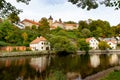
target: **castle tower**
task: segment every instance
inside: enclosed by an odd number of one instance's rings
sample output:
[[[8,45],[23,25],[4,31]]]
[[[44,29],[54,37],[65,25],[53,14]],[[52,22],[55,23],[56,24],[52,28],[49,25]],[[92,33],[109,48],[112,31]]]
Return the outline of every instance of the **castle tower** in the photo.
[[[51,16],[48,18],[49,26],[52,26],[53,22],[53,18]]]

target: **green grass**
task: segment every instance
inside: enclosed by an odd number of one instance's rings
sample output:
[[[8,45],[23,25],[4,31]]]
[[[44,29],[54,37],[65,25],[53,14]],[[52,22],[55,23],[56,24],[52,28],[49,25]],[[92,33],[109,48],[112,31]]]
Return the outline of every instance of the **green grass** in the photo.
[[[112,72],[108,75],[102,79],[100,80],[120,80],[120,71],[114,71],[116,72]]]

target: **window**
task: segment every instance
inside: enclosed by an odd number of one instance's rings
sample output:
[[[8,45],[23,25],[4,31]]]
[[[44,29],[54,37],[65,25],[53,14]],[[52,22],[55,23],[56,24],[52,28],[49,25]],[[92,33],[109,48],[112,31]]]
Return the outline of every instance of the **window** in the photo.
[[[43,45],[43,41],[41,44]]]

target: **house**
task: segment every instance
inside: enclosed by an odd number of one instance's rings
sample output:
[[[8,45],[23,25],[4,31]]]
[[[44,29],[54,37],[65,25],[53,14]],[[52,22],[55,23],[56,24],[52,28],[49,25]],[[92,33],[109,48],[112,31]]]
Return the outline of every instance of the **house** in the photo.
[[[111,48],[112,49],[116,49],[117,45],[115,41],[107,41],[107,43]]]
[[[65,30],[71,30],[78,29],[78,25],[76,24],[72,24],[74,23],[70,24],[66,23],[64,24]]]
[[[50,28],[50,30],[57,29],[55,28],[59,27],[63,29],[68,30],[78,29],[78,24],[74,23],[76,24],[71,23],[67,24],[69,23],[63,23],[60,18],[58,22],[56,19],[54,23],[53,20],[54,19],[50,16],[48,19],[49,24]]]
[[[31,28],[34,24],[37,28],[39,25],[39,23],[32,20],[24,19],[21,23],[25,25],[23,26],[29,26]]]
[[[17,24],[15,23],[12,24],[14,25],[20,29],[25,29],[25,25],[20,22],[18,23]]]
[[[41,36],[42,37],[38,37],[30,43],[30,46],[31,50],[35,51],[35,50],[39,51],[50,50],[50,44],[45,38]]]
[[[106,38],[100,39],[100,41],[104,41],[108,43],[107,44],[112,48],[110,49],[116,49],[117,45],[117,40],[113,37],[111,38]]]
[[[53,24],[52,22],[52,27],[51,25],[50,30],[57,29],[55,28],[59,27],[63,29],[64,29],[64,24],[56,20]]]
[[[89,38],[88,39],[87,37],[86,42],[88,42],[91,48],[94,49],[98,49],[98,44],[99,44],[98,40],[97,40],[93,37]]]

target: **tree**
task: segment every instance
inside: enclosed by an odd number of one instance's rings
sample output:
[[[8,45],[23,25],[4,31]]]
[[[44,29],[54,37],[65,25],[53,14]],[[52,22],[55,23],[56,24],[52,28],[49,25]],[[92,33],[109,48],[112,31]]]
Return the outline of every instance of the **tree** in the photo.
[[[16,13],[10,13],[12,14],[8,15],[8,20],[12,21],[10,22],[13,23],[17,23],[21,20],[20,19]]]
[[[104,41],[100,41],[98,46],[99,46],[100,51],[101,50],[105,50],[111,47]]]
[[[80,31],[85,28],[89,29],[88,28],[88,23],[85,21],[80,21],[79,23],[79,27],[78,28]]]
[[[4,17],[12,13],[20,14],[19,13],[23,11],[19,9],[18,9],[10,3],[5,0],[0,0],[0,17]],[[21,2],[27,4],[29,4],[27,3],[31,0],[16,0],[17,2]]]
[[[95,9],[100,5],[98,4],[103,4],[107,7],[115,7],[115,9],[119,9],[120,7],[120,0],[68,0],[68,2],[70,2],[78,6],[79,7],[81,7],[83,9],[87,8],[87,10],[94,9]]]
[[[39,20],[40,26],[38,28],[39,32],[40,30],[41,35],[43,35],[44,37],[44,35],[49,33],[50,31],[49,24],[47,18],[43,17],[44,18],[41,18],[40,22]]]
[[[50,39],[49,37],[49,40],[51,44],[52,49],[56,51],[57,53],[62,52],[72,53],[76,52],[76,48],[74,44],[72,43],[71,42],[69,39],[63,36],[56,36],[52,35]]]
[[[79,50],[84,51],[82,50],[86,51],[87,54],[88,52],[91,48],[90,49],[89,43],[87,43],[85,39],[79,39],[77,42]]]
[[[23,32],[21,36],[22,36],[23,40],[23,44],[25,44],[25,43],[28,39],[28,34],[25,32]]]
[[[87,38],[91,36],[91,31],[88,29],[84,28],[82,31],[82,34],[84,38]]]

